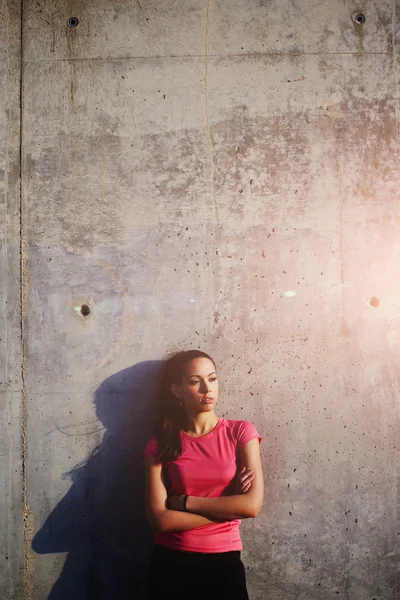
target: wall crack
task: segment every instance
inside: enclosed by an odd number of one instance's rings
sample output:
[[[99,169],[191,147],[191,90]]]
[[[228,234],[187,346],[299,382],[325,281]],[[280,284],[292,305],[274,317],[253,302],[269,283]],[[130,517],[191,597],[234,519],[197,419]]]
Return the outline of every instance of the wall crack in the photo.
[[[21,453],[22,475],[22,512],[24,554],[23,577],[23,588],[24,600],[31,600],[33,591],[31,577],[33,566],[34,557],[31,545],[34,533],[34,517],[28,501],[27,478],[27,402],[25,368],[25,329],[27,300],[30,278],[27,246],[24,229],[23,196],[23,65],[23,0],[21,0],[20,9],[20,80],[19,99],[20,103],[19,170],[19,218],[20,260],[20,328],[21,350]]]

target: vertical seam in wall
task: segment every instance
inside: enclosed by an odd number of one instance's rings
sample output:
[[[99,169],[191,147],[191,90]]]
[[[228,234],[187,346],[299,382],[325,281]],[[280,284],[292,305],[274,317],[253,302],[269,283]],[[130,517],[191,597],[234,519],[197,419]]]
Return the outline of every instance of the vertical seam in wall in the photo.
[[[211,0],[207,0],[206,15],[205,38],[205,104],[206,122],[207,144],[210,169],[210,192],[213,212],[212,216],[213,226],[213,230],[215,233],[215,227],[218,222],[218,214],[214,191],[214,167],[213,152],[211,131],[209,117],[209,90],[208,86],[209,82],[209,55],[208,51],[209,39],[209,24],[210,6]]]
[[[218,207],[215,197],[214,182],[214,164],[213,147],[210,123],[209,114],[209,22],[210,16],[211,0],[207,0],[206,11],[205,36],[204,50],[205,58],[205,109],[206,125],[207,145],[209,168],[209,176],[210,180],[209,187],[212,211],[211,217],[212,221],[211,227],[213,239],[211,245],[211,250],[209,258],[209,267],[210,295],[215,299],[215,306],[210,315],[210,323],[212,328],[216,325],[218,318],[218,305],[216,301],[214,288],[216,279],[214,270],[215,252],[219,252],[217,245],[217,226],[219,222]]]
[[[8,340],[9,336],[7,312],[7,306],[9,278],[4,274],[8,273],[8,212],[9,190],[9,158],[10,136],[12,125],[12,121],[9,115],[6,120],[5,143],[5,162],[4,185],[4,207],[2,217],[4,243],[2,247],[2,258],[3,288],[2,299],[3,333],[2,338],[4,341],[4,381],[6,382],[5,389],[5,404],[7,412],[7,437],[11,439],[10,428],[10,400],[12,402],[13,394],[10,399],[8,392],[9,382],[9,357]],[[9,57],[10,49],[9,26],[10,19],[7,1],[4,1],[4,21],[5,41],[6,63],[5,86],[4,98],[11,98],[11,95],[9,83],[11,70]],[[9,471],[10,475],[8,484],[9,488],[8,493],[12,503],[13,500],[11,474],[13,469],[12,464],[12,453],[10,450],[9,455]],[[9,557],[12,555],[10,530],[12,526],[9,519],[7,519],[7,547],[6,551]],[[14,586],[14,581],[12,571],[12,565],[9,565],[10,573],[10,591],[13,598],[15,597]]]
[[[396,154],[398,157],[400,140],[399,131],[399,121],[400,117],[399,102],[399,87],[398,64],[397,58],[396,37],[396,0],[392,0],[392,48],[393,66],[394,74],[395,96],[395,115],[396,137]]]
[[[21,348],[21,451],[22,473],[22,494],[24,561],[23,576],[23,586],[24,600],[30,600],[32,596],[31,569],[31,542],[33,530],[32,525],[32,512],[29,506],[27,492],[27,402],[25,379],[25,328],[26,308],[29,274],[27,259],[26,242],[24,235],[23,192],[23,96],[23,25],[24,9],[23,0],[21,0],[20,9],[20,84],[19,95],[20,106],[19,167],[19,211],[20,221],[19,225],[20,253],[20,326]]]

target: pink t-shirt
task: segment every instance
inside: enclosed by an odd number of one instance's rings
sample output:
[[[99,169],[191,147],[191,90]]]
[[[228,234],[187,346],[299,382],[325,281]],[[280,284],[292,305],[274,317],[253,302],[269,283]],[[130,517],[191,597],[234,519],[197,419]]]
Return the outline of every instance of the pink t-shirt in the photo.
[[[204,497],[218,497],[231,494],[234,480],[238,467],[238,452],[246,443],[255,438],[261,439],[254,425],[250,422],[230,420],[220,418],[215,428],[209,433],[200,437],[192,437],[182,431],[182,453],[180,458],[163,466],[166,477],[168,496],[186,495]],[[181,532],[169,533],[156,533],[154,539],[155,544],[186,551],[212,553],[242,550],[242,545],[239,531],[240,519],[212,524]],[[157,440],[153,436],[147,444],[144,451],[145,456],[156,459],[158,451]]]

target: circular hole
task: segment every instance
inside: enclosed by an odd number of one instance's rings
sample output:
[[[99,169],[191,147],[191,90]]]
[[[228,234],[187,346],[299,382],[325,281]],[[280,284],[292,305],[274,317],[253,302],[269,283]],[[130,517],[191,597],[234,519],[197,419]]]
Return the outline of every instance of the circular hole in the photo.
[[[368,305],[373,308],[377,308],[378,307],[380,302],[378,298],[374,296],[372,296],[368,298]]]
[[[77,17],[72,17],[68,19],[68,23],[67,23],[69,28],[76,28],[79,23],[79,21]]]
[[[359,25],[360,25],[364,24],[366,20],[366,16],[362,13],[356,13],[353,17],[354,22]]]
[[[85,317],[89,315],[91,311],[89,306],[85,304],[84,303],[81,307],[81,314]]]

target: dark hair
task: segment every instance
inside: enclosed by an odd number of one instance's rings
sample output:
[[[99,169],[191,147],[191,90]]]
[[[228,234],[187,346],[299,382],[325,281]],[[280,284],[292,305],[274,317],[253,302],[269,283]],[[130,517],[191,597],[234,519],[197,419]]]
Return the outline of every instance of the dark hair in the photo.
[[[166,359],[163,367],[161,373],[156,402],[155,418],[153,432],[157,440],[159,449],[159,453],[157,458],[160,463],[167,463],[176,460],[182,453],[181,431],[185,428],[186,416],[185,411],[177,397],[171,392],[171,384],[180,382],[184,374],[185,366],[190,361],[200,358],[207,358],[215,365],[214,360],[207,354],[198,350],[180,351]]]

